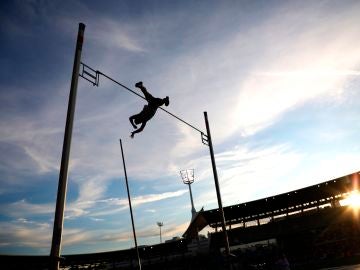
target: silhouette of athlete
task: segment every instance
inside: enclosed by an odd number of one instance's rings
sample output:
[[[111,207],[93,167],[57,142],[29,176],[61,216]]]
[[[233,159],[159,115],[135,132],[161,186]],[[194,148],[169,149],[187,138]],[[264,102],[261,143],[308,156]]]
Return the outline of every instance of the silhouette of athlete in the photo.
[[[133,138],[135,133],[138,133],[142,131],[146,125],[147,121],[149,121],[155,114],[158,108],[163,105],[168,106],[169,104],[169,98],[167,95],[164,99],[158,98],[154,98],[147,90],[143,85],[142,81],[135,83],[135,87],[139,88],[142,92],[144,94],[146,101],[147,99],[148,104],[144,106],[141,112],[132,116],[129,118],[130,122],[132,125],[136,130],[132,132],[130,137]],[[138,129],[136,125],[140,124],[141,123],[140,129],[139,127]]]

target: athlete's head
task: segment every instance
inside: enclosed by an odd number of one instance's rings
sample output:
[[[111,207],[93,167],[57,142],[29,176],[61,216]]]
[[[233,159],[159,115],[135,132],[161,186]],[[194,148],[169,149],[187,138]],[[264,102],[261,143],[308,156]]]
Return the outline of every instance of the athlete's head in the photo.
[[[168,106],[169,104],[169,98],[167,95],[166,98],[163,99],[165,106]]]

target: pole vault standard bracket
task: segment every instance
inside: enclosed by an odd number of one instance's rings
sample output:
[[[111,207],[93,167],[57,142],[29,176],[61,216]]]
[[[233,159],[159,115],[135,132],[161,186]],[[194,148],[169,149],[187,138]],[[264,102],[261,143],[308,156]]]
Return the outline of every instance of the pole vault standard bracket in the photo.
[[[209,146],[209,142],[207,134],[206,136],[202,131],[201,133],[201,139],[203,144]]]
[[[97,70],[95,70],[87,65],[81,62],[81,69],[79,75],[81,77],[93,84],[93,86],[99,86],[99,78],[100,72]]]

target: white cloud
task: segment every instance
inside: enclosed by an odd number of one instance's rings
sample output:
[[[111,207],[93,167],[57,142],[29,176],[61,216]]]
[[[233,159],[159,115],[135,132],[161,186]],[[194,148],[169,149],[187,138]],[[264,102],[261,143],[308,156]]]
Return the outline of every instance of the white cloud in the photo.
[[[277,145],[261,145],[257,146],[245,145],[241,146],[237,145],[215,156],[222,200],[224,205],[229,205],[252,200],[258,198],[277,194],[283,189],[288,190],[286,186],[279,187],[279,183],[283,177],[295,170],[302,160],[304,155],[293,150],[290,145],[282,144]],[[200,181],[209,183],[206,188],[202,187],[202,192],[195,198],[195,202],[201,202],[197,204],[209,208],[214,208],[218,206],[213,177],[211,168],[209,163],[207,170],[200,175],[196,177],[196,182]],[[203,158],[195,161],[196,163],[210,162],[208,157]]]
[[[357,68],[360,60],[360,55],[354,44],[358,43],[359,31],[356,26],[358,21],[356,9],[343,9],[341,15],[335,13],[326,15],[326,23],[320,20],[319,10],[309,6],[292,10],[290,3],[279,13],[236,33],[219,43],[211,43],[207,47],[190,50],[174,59],[164,78],[172,78],[161,82],[160,88],[174,90],[173,96],[178,100],[184,100],[184,102],[173,103],[175,110],[184,113],[185,118],[201,127],[202,111],[208,110],[213,136],[220,142],[239,131],[244,135],[250,136],[280,120],[285,113],[309,102],[329,98],[336,102],[338,96],[346,94],[344,89],[348,81],[359,75]],[[183,136],[181,144],[196,145],[187,136]]]
[[[93,234],[89,231],[84,231],[84,229],[66,229],[64,230],[63,239],[63,245],[64,247],[85,242],[88,242],[92,240],[93,238]]]
[[[7,215],[8,216],[13,217],[24,218],[29,217],[35,215],[45,215],[50,214],[55,212],[55,204],[37,204],[29,203],[24,199],[22,200],[8,204],[3,204],[3,206],[0,212]]]
[[[189,224],[188,221],[187,223],[177,224],[169,223],[171,224],[165,224],[162,228],[162,234],[163,238],[171,238],[175,236],[181,236],[186,230]],[[150,241],[145,239],[157,238],[156,239],[157,242],[159,235],[159,230],[157,226],[151,225],[147,225],[147,226],[137,230],[136,234],[139,242],[148,244]],[[101,236],[99,240],[103,241],[126,242],[133,241],[133,235],[129,230],[128,232],[108,231],[105,235]]]
[[[100,222],[105,221],[105,219],[93,218],[92,216],[90,219],[96,222]]]
[[[69,204],[66,208],[66,218],[74,218],[86,215],[92,217],[111,215],[124,210],[128,208],[128,199],[113,198],[104,199],[83,201],[78,200]],[[132,198],[132,206],[135,207],[139,206],[143,204],[147,204],[152,203],[158,201],[181,196],[188,191],[185,190],[177,190],[179,191],[161,193],[157,194],[152,194],[137,196]]]
[[[330,180],[359,171],[360,157],[357,150],[352,151],[346,151],[333,155],[325,153],[320,153],[309,155],[305,157],[308,162],[312,164],[312,166],[310,166],[297,175],[295,175],[290,184],[292,186],[297,188],[304,187],[318,183]]]
[[[101,216],[113,214],[128,208],[128,199],[110,198],[108,199],[103,199],[82,201],[78,200],[77,201],[68,203],[65,210],[65,217],[68,219],[84,216],[89,216],[92,218],[97,216]],[[8,204],[3,204],[2,210],[0,212],[8,216],[22,218],[38,216],[51,216],[55,211],[55,204],[47,203],[49,204],[39,204],[29,203],[24,199],[22,200]],[[178,191],[144,195],[133,197],[132,202],[133,208],[144,204],[146,204],[181,196],[188,191],[184,190],[178,190]]]
[[[271,125],[278,120],[288,111],[303,105],[310,101],[331,98],[335,103],[339,95],[344,95],[347,81],[360,74],[356,69],[360,60],[360,54],[353,44],[358,41],[359,31],[356,27],[357,18],[353,10],[347,10],[340,22],[337,14],[330,15],[326,24],[317,24],[316,20],[305,28],[296,24],[302,13],[299,14],[285,24],[279,22],[284,20],[283,16],[273,18],[256,30],[262,32],[274,34],[265,37],[263,41],[264,46],[270,43],[270,46],[261,48],[265,51],[265,59],[259,59],[255,67],[251,68],[248,76],[244,77],[242,81],[237,83],[236,87],[239,91],[238,100],[236,111],[238,127],[244,135],[251,135]],[[294,36],[293,30],[299,33]],[[289,15],[296,11],[291,11]],[[312,16],[311,12],[308,16]]]
[[[1,162],[5,167],[2,169],[12,171],[22,171],[28,174],[42,174],[57,171],[59,167],[58,156],[56,149],[56,144],[50,142],[60,137],[61,131],[60,129],[51,127],[44,127],[45,123],[41,121],[37,120],[22,118],[18,118],[11,121],[6,120],[0,122],[0,143],[8,146],[7,152]]]
[[[171,192],[167,192],[160,194],[152,194],[148,195],[140,196],[135,197],[132,201],[133,205],[136,206],[146,203],[148,203],[166,199],[176,197],[181,196],[187,192],[187,190],[177,190],[179,191]]]
[[[38,170],[40,174],[56,171],[58,168],[58,164],[56,164],[52,162],[45,157],[40,154],[35,152],[36,150],[37,149],[32,149],[29,147],[24,147],[25,153],[34,161],[35,161],[38,166]]]
[[[14,246],[21,247],[25,246],[27,247],[36,248],[43,253],[48,254],[50,250],[52,233],[52,224],[48,223],[41,223],[23,218],[20,218],[15,221],[11,222],[0,222],[0,242],[5,246]],[[86,231],[83,229],[70,229],[65,227],[63,235],[63,246],[69,246],[83,242],[89,241],[94,237],[94,233],[90,231]]]
[[[40,223],[32,221],[22,218],[21,218],[16,221],[12,222],[0,222],[0,242],[6,245],[16,246],[19,247],[24,246],[42,249],[46,250],[49,249],[51,241],[51,225],[47,223]]]
[[[11,222],[0,222],[0,238],[1,246],[17,246],[19,247],[24,246],[38,249],[42,254],[48,254],[50,250],[52,230],[51,224],[32,221],[24,218],[19,218],[18,220]],[[107,242],[118,242],[131,243],[133,240],[133,236],[130,230],[126,231],[122,231],[117,229],[100,229],[90,230],[75,228],[66,228],[65,225],[62,244],[64,249],[86,242],[89,245],[94,245],[94,249],[99,249],[95,244]],[[158,227],[151,225],[145,227],[137,230],[138,241],[148,244],[151,239],[158,237]],[[188,223],[178,225],[174,224],[168,224],[164,227],[163,236],[169,238],[175,235],[180,235],[186,230]]]
[[[225,206],[244,202],[275,195],[333,179],[358,171],[360,162],[360,155],[353,151],[346,151],[333,155],[320,152],[316,153],[296,150],[289,144],[281,144],[277,145],[264,145],[254,146],[248,145],[236,146],[217,155],[216,158],[222,201]],[[203,189],[199,196],[195,197],[195,202],[206,202],[206,208],[214,208],[218,207],[215,189],[212,185],[207,188]],[[208,174],[203,180],[213,182],[212,174]]]
[[[279,185],[273,183],[279,183],[283,177],[297,168],[303,158],[302,154],[296,152],[288,145],[275,145],[260,149],[236,146],[233,150],[220,154],[217,158],[220,170],[220,174],[222,186],[222,190],[224,201],[227,205],[251,200],[267,196],[274,195],[280,192]],[[284,186],[281,188],[287,190],[288,187]]]
[[[134,52],[144,52],[145,50],[141,45],[139,41],[134,37],[130,35],[137,29],[130,29],[129,30],[130,26],[120,22],[114,20],[108,19],[102,19],[97,21],[91,33],[89,33],[88,38],[94,42],[96,42],[98,46],[109,48],[113,48],[113,53],[115,53],[115,50],[123,49]]]
[[[137,207],[143,204],[146,204],[167,199],[181,196],[187,192],[187,190],[177,190],[179,191],[161,193],[159,194],[152,194],[137,196],[132,198],[132,206]],[[111,198],[109,199],[98,201],[104,203],[108,206],[96,211],[96,209],[89,215],[94,216],[101,216],[113,214],[128,208],[128,199],[121,199]]]
[[[177,236],[183,236],[181,235],[185,232],[189,225],[189,222],[185,222],[187,223],[177,224],[164,224],[164,228],[162,231],[163,236],[166,237],[171,238]]]

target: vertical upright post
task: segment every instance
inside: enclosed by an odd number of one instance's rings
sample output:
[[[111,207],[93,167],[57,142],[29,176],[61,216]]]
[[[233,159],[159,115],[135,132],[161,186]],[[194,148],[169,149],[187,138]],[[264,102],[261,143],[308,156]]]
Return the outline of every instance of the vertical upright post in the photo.
[[[158,227],[160,227],[160,243],[162,243],[162,239],[161,228],[162,225]]]
[[[196,211],[194,205],[193,198],[192,194],[191,185],[192,184],[188,183],[189,190],[191,202],[192,209],[191,210],[192,215],[192,219],[195,217],[196,213]]]
[[[162,239],[161,228],[163,226],[163,222],[157,222],[158,227],[159,225],[160,231],[160,243],[162,243]]]
[[[132,209],[131,200],[128,183],[127,174],[126,168],[125,161],[122,144],[122,140],[120,138],[120,144],[122,157],[126,184],[128,199],[130,211],[132,226],[133,233],[135,245],[136,250],[137,254],[138,263],[139,267],[139,270],[141,270],[141,262],[138,248],[136,234],[134,222]]]
[[[207,133],[209,147],[212,165],[212,167],[214,178],[219,209],[220,213],[220,217],[222,226],[222,229],[224,234],[225,246],[225,250],[227,255],[230,255],[230,251],[228,237],[225,224],[225,219],[223,210],[221,197],[216,166],[213,148],[211,136],[210,129],[208,121],[207,112],[204,112],[204,115]]]
[[[60,169],[56,205],[52,241],[50,257],[51,257],[50,269],[55,270],[59,270],[59,262],[60,258],[63,223],[66,195],[68,173],[68,169],[73,125],[77,90],[79,71],[82,48],[85,28],[85,24],[81,23],[79,25],[73,68],[71,84],[69,97],[67,114],[65,130],[62,153],[61,165]]]

